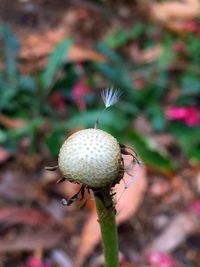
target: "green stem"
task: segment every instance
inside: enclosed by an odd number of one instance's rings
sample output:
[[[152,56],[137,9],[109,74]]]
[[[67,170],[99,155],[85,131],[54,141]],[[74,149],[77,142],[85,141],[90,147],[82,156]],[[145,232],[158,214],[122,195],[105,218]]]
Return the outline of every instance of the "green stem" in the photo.
[[[115,211],[113,207],[113,202],[112,197],[110,194],[110,190],[104,189],[102,191],[94,192],[95,199],[98,218],[101,230],[102,240],[104,252],[105,266],[106,267],[119,267],[118,252],[118,236],[116,223],[115,218]]]

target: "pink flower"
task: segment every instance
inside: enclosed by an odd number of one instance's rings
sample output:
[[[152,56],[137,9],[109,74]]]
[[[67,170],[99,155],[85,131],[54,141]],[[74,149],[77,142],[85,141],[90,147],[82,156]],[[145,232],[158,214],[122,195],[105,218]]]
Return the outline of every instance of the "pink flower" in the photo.
[[[199,26],[198,22],[191,20],[189,21],[185,21],[182,26],[184,31],[188,32],[192,32],[194,33],[199,32]]]
[[[196,126],[200,125],[200,115],[198,110],[196,106],[178,107],[172,106],[174,107],[168,107],[166,111],[166,115],[169,120],[176,120],[181,121],[188,125],[189,126]]]
[[[146,255],[146,258],[151,267],[173,267],[178,266],[178,263],[169,255],[165,253],[161,252],[151,252]]]
[[[42,260],[41,260],[35,256],[31,256],[26,263],[26,267],[51,267],[50,265],[42,262]]]
[[[85,107],[86,107],[84,98],[90,90],[90,89],[86,83],[85,80],[79,80],[74,86],[72,89],[72,96],[75,102],[81,111],[85,109]]]
[[[173,50],[178,53],[184,53],[186,50],[184,43],[180,42],[175,42],[173,45]]]
[[[60,92],[54,92],[50,97],[50,101],[55,108],[56,108],[58,112],[64,112],[66,108],[66,106],[64,98]]]
[[[200,200],[196,200],[198,201],[195,201],[191,203],[190,202],[189,209],[190,210],[198,214],[200,214]]]

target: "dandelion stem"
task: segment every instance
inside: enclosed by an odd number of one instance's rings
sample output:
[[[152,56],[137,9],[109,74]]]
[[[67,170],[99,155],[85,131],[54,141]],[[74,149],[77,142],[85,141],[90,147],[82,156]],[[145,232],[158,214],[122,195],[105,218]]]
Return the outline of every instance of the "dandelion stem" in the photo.
[[[105,267],[119,267],[118,252],[118,235],[115,217],[115,211],[113,207],[113,202],[112,197],[110,193],[110,190],[105,189],[99,192],[94,192],[95,199],[97,212],[100,226],[101,230],[102,242],[103,246],[105,263]]]

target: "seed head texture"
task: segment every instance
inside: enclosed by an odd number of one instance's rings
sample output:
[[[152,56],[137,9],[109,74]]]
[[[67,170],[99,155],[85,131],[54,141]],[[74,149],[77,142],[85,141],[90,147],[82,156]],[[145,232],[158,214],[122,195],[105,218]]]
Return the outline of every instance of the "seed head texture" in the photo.
[[[82,184],[91,188],[99,188],[111,185],[116,183],[121,169],[122,168],[120,147],[117,141],[113,136],[106,132],[98,129],[84,129],[73,134],[65,141],[60,150],[58,161],[59,168],[62,173],[64,177],[72,182]]]

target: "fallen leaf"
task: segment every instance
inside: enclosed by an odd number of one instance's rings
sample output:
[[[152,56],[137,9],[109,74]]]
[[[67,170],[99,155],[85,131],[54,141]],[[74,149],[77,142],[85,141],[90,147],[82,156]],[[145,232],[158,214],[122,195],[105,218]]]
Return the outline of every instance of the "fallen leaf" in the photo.
[[[22,45],[19,54],[19,59],[23,62],[20,67],[21,67],[22,72],[26,73],[29,72],[35,72],[44,68],[47,62],[47,58],[53,50],[58,43],[67,38],[65,31],[61,29],[54,29],[54,30],[37,33],[32,33],[23,40],[21,40]],[[103,62],[106,60],[104,55],[100,54],[94,50],[74,44],[70,48],[66,57],[66,61],[75,62],[94,61]],[[34,64],[31,63],[34,61]]]
[[[3,114],[0,114],[0,124],[7,128],[11,128],[16,129],[22,128],[26,126],[26,122],[24,120],[20,119],[14,119],[7,116]]]
[[[157,180],[153,182],[149,189],[150,196],[153,197],[161,197],[166,194],[170,192],[172,190],[171,186],[168,181],[159,179],[157,179]]]
[[[27,200],[32,200],[37,199],[37,201],[40,200],[44,200],[45,196],[40,184],[36,181],[26,176],[25,178],[21,173],[12,171],[6,171],[0,178],[0,195],[1,199],[10,200],[18,200],[18,201],[26,199]]]
[[[18,223],[29,225],[46,225],[50,224],[55,223],[55,219],[48,214],[40,211],[36,209],[32,208],[20,207],[3,207],[1,208],[0,209],[0,222],[3,223],[7,223],[9,226],[13,224],[20,224]]]
[[[21,47],[19,53],[19,58],[26,61],[40,58],[45,57],[50,53],[55,45],[64,40],[65,36],[65,32],[61,29],[58,28],[58,29],[36,33],[31,33],[21,40]]]
[[[155,46],[148,48],[140,52],[140,62],[143,63],[150,63],[158,59],[161,55],[163,51],[163,49],[161,45],[155,45]]]
[[[185,212],[174,217],[171,221],[166,227],[161,234],[156,237],[148,246],[147,244],[146,251],[147,253],[152,252],[170,252],[177,248],[180,244],[181,244],[191,235],[199,231],[199,218],[197,214],[190,212]]]
[[[74,46],[73,45],[69,51],[68,59],[73,62],[78,62],[91,61],[104,62],[106,60],[104,55],[100,54],[95,51],[91,49],[85,48],[75,45]]]
[[[82,266],[82,265],[87,257],[89,256],[91,252],[95,247],[98,243],[100,239],[100,232],[99,225],[97,221],[98,218],[97,217],[96,213],[91,213],[86,221],[82,230],[79,243],[78,248],[75,259],[75,266],[78,267]]]
[[[183,1],[172,1],[158,2],[154,2],[152,3],[151,1],[147,2],[148,9],[150,10],[150,13],[153,19],[157,20],[170,29],[177,32],[185,32],[185,25],[184,25],[188,20],[192,20],[200,15],[200,4],[199,0],[187,0]]]
[[[149,6],[151,10],[153,18],[163,22],[166,23],[171,20],[187,20],[199,16],[200,12],[200,4],[199,0],[186,0],[181,2],[177,1],[166,1],[161,3],[155,2],[150,4]]]
[[[42,157],[41,154],[31,154],[31,155],[27,153],[20,153],[18,152],[16,159],[16,163],[20,166],[25,170],[30,171],[36,171],[40,165],[42,161]]]
[[[120,199],[117,202],[116,209],[117,213],[116,218],[118,225],[124,222],[136,213],[143,199],[147,184],[146,177],[146,173],[145,168],[141,168],[138,177],[132,186],[131,186],[124,192],[125,187],[124,182],[129,182],[130,178],[126,173],[123,182],[123,179],[116,187],[117,196],[116,199]],[[96,211],[90,214],[87,220],[84,225],[80,239],[75,262],[75,266],[78,267],[82,266],[82,265],[91,252],[93,250],[100,240],[100,230],[99,225],[97,221]]]
[[[144,49],[139,48],[139,46],[134,44],[130,46],[130,50],[129,52],[132,59],[139,64],[145,63],[144,64],[153,62],[154,61],[158,59],[161,55],[163,51],[163,47],[161,44],[157,44],[154,46]],[[134,77],[134,82],[138,80],[138,77]]]
[[[118,194],[120,198],[119,200],[118,200],[116,205],[117,215],[116,219],[118,224],[120,224],[126,221],[127,220],[136,213],[139,207],[142,202],[147,185],[146,174],[145,168],[143,167],[142,166],[135,181],[121,196],[121,193],[119,193],[124,191],[124,182],[127,183],[125,182],[129,183],[130,178],[129,176],[125,174],[124,180],[123,182],[122,180],[119,185],[116,185],[117,196]]]
[[[19,251],[31,251],[35,250],[39,248],[49,249],[56,246],[57,245],[59,245],[65,234],[65,230],[61,227],[58,225],[54,225],[54,227],[46,227],[48,226],[40,227],[34,227],[34,229],[27,229],[23,232],[19,231],[11,236],[10,238],[6,238],[1,237],[0,244],[0,251],[1,253]]]

